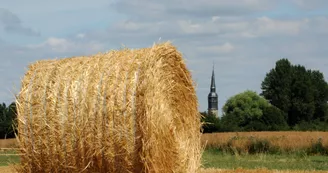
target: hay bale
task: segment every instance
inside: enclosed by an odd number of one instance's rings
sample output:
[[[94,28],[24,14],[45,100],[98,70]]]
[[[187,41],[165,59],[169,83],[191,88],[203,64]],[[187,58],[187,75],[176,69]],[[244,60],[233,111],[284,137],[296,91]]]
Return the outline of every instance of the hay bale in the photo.
[[[22,89],[17,98],[18,110],[18,138],[22,154],[20,172],[166,172],[197,172],[200,165],[201,150],[200,143],[200,117],[198,111],[198,104],[191,76],[184,63],[181,55],[174,46],[167,42],[147,48],[132,50],[128,49],[116,50],[88,57],[74,57],[56,60],[43,60],[30,65],[28,70],[22,81]]]

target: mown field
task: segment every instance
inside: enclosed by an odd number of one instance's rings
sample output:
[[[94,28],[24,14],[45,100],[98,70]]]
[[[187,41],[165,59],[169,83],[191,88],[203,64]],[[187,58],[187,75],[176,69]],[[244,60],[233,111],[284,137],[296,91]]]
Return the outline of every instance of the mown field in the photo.
[[[232,133],[224,133],[202,134],[202,144],[206,146],[202,158],[202,173],[230,173],[234,172],[239,173],[319,173],[328,172],[328,132],[236,132]],[[0,152],[0,172],[14,172],[8,165],[8,160],[11,163],[19,163],[19,158],[16,152],[7,148],[17,147],[15,138],[10,140],[0,140],[0,148],[3,148]]]

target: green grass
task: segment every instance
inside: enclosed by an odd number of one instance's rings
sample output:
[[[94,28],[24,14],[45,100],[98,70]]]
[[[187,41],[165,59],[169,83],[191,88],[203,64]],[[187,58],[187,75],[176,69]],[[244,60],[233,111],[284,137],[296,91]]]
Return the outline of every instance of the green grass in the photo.
[[[18,153],[17,152],[13,150],[7,150],[5,151],[0,151],[0,166],[6,166],[12,163],[19,163],[19,156],[17,155],[12,155],[14,154]]]
[[[246,155],[248,154],[242,155],[233,155],[226,153],[220,151],[215,149],[206,149],[202,157],[202,163],[205,168],[211,168],[232,169],[241,168],[248,169],[265,168],[270,169],[287,170],[285,169],[294,170],[328,170],[328,156],[309,156],[305,153],[285,154],[262,154]]]
[[[202,163],[205,168],[237,169],[236,168],[252,169],[261,168],[284,170],[288,169],[291,170],[328,170],[328,156],[309,156],[304,152],[297,153],[293,154],[266,154],[244,155],[233,155],[226,153],[224,153],[216,149],[208,149],[204,151],[202,159]],[[6,166],[11,163],[19,163],[19,156],[15,155],[5,155],[8,154],[15,154],[17,151],[0,151],[0,166]]]

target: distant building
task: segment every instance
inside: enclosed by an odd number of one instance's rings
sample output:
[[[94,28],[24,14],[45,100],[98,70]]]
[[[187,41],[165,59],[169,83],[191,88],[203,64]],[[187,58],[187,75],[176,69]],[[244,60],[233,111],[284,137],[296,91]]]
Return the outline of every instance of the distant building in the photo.
[[[211,80],[210,93],[208,95],[208,114],[211,114],[216,116],[217,118],[218,116],[218,96],[216,92],[215,78],[214,69],[214,64],[213,67]]]

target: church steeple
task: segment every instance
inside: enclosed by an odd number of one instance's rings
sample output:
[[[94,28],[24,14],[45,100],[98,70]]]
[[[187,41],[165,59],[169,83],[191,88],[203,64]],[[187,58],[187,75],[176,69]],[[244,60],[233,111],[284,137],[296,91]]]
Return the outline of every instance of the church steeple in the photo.
[[[215,78],[214,67],[214,62],[213,65],[211,81],[210,92],[208,95],[208,113],[211,114],[216,115],[214,116],[218,117],[218,96],[216,92]]]
[[[210,92],[214,92],[215,94],[216,90],[215,81],[214,66],[214,63],[213,65],[212,74],[211,81],[211,85]]]

